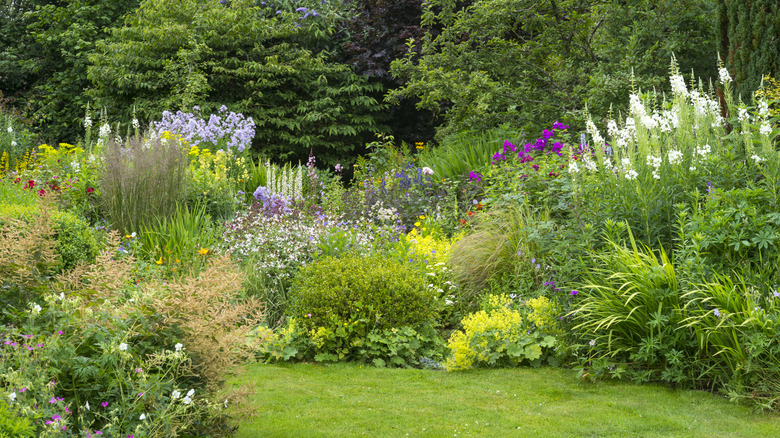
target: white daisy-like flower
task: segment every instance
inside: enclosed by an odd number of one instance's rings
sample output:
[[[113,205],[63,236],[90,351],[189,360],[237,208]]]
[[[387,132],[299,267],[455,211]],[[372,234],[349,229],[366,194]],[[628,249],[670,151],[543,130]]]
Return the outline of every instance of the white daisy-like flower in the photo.
[[[12,140],[11,142],[11,146],[14,147],[18,146],[17,145],[17,142]]]
[[[15,392],[11,392],[8,396],[11,401],[15,401],[15,400],[17,396]]]
[[[180,398],[181,397],[181,393],[177,390],[173,390],[171,394],[171,399],[176,400]]]
[[[434,173],[434,171],[429,167],[423,167],[422,170],[422,174],[425,175],[433,175]]]
[[[119,350],[122,351],[126,351],[128,347],[126,343],[120,343],[119,346]]]
[[[142,413],[139,418],[139,420],[143,421],[144,419],[145,421],[146,417],[145,413]]]
[[[32,307],[32,312],[35,314],[39,313],[42,309],[41,305],[35,304]]]
[[[181,351],[183,348],[183,344],[179,343],[178,343],[176,344],[175,345],[175,351]]]
[[[187,405],[191,404],[192,400],[189,396],[185,396],[183,399],[183,403]]]

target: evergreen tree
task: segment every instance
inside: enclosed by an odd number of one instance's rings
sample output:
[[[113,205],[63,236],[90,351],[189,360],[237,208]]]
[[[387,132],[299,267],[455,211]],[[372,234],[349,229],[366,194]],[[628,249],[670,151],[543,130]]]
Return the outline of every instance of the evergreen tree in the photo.
[[[780,3],[776,0],[721,0],[719,7],[719,30],[720,52],[735,82],[737,92],[745,99],[750,99],[751,94],[760,86],[762,76],[768,74],[776,76],[780,73]]]

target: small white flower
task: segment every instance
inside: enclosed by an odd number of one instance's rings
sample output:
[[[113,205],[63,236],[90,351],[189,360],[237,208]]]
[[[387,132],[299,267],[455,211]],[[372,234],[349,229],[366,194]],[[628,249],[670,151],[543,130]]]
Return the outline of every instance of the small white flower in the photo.
[[[171,394],[171,399],[175,400],[181,397],[181,393],[177,390],[173,390]]]
[[[696,171],[696,167],[694,166],[692,166],[688,168],[690,169],[688,170],[692,171]]]
[[[177,351],[181,351],[183,347],[183,344],[179,343],[175,344],[175,350]]]
[[[39,313],[42,309],[40,305],[36,304],[35,303],[32,307],[32,312],[35,314]]]
[[[637,178],[638,174],[635,170],[631,169],[627,171],[625,175],[625,178],[629,180],[634,180]]]
[[[671,86],[672,90],[675,95],[687,96],[688,94],[687,87],[684,79],[682,75],[674,75],[670,77]]]
[[[132,121],[132,124],[133,128],[137,130],[137,128],[138,130],[140,125],[138,120],[134,118]]]
[[[189,396],[185,396],[183,399],[183,403],[187,405],[189,405],[192,401],[192,400]]]
[[[660,180],[660,175],[656,172],[658,171],[653,171],[652,174],[653,178],[659,180]]]
[[[190,389],[187,394],[187,397],[192,397],[194,395],[195,391],[194,389]]]
[[[143,413],[142,413],[139,418],[139,420],[143,420],[142,421],[146,419],[146,415]]]
[[[570,161],[568,168],[568,172],[574,174],[572,173],[577,173],[579,172],[579,168],[576,162],[572,161],[571,163]]]
[[[756,154],[754,154],[750,157],[757,163],[755,164],[759,164],[763,161],[765,161],[765,159],[763,159],[759,156]]]
[[[100,127],[99,133],[99,137],[104,138],[108,138],[111,133],[111,129],[109,125],[107,123]]]
[[[120,351],[126,351],[128,347],[126,343],[120,343],[119,348]]]
[[[670,163],[670,164],[675,165],[682,163],[683,153],[677,150],[673,149],[669,151],[668,155],[668,159]]]
[[[719,76],[721,84],[729,83],[733,81],[727,69],[723,67],[722,67],[720,68],[719,69]]]
[[[427,167],[423,167],[422,170],[422,174],[425,175],[433,175],[434,173],[434,172],[431,168]]]
[[[760,131],[759,129],[760,134],[765,135],[767,136],[771,134],[772,130],[770,124],[767,122],[765,122],[760,125]]]
[[[86,411],[87,409],[89,412],[90,408],[90,405],[88,401],[85,404]]]
[[[749,122],[750,116],[749,116],[747,108],[741,106],[738,110],[738,118],[739,122]]]
[[[131,234],[131,238],[135,238],[137,234],[135,233],[137,232],[132,232]]]
[[[12,126],[9,125],[7,129],[7,131],[9,134],[13,133],[13,129]]]
[[[15,401],[15,400],[17,396],[15,392],[13,392],[8,395],[8,397],[9,397],[11,401]]]
[[[759,110],[758,112],[760,117],[767,117],[769,114],[768,102],[762,99],[759,103]]]
[[[227,408],[228,403],[228,399],[225,399],[224,403],[224,407]]]
[[[12,140],[11,142],[11,146],[14,147],[18,146],[17,145],[17,142]]]
[[[84,121],[84,126],[86,130],[89,130],[91,128],[92,124],[92,120],[90,116],[88,115],[86,115]]]
[[[64,301],[65,297],[64,293],[61,293],[59,297],[60,300],[63,301]]]
[[[596,342],[594,338],[593,340],[589,341],[589,345],[591,346],[595,346]]]

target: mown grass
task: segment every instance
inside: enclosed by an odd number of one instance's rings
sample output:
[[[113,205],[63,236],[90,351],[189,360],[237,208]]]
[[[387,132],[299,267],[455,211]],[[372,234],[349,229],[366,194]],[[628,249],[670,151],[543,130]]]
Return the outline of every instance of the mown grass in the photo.
[[[255,385],[255,395],[248,400],[258,411],[258,417],[241,423],[236,437],[317,437],[388,436],[529,437],[767,437],[780,436],[780,416],[754,413],[747,407],[731,403],[721,396],[703,392],[675,390],[659,386],[616,382],[589,383],[578,380],[574,371],[561,369],[508,369],[453,372],[394,369],[381,369],[344,364],[329,366],[302,364],[298,365],[248,365],[243,374],[231,381],[229,385],[245,386]]]

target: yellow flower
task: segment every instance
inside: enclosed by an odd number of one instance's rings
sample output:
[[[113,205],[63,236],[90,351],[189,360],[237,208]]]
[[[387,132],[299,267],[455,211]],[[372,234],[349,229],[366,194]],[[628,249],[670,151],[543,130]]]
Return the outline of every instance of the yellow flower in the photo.
[[[159,258],[156,262],[156,264],[161,265],[163,262],[162,257],[161,255],[160,260]]]
[[[422,224],[418,221],[419,222],[415,222],[414,225],[416,227],[420,227],[421,225]]]
[[[176,263],[180,263],[180,260],[178,259],[175,260]]]
[[[207,255],[209,253],[209,249],[203,248],[202,248],[197,252],[201,255]]]
[[[418,217],[420,218],[419,219],[423,220],[426,218],[424,217],[426,216],[422,215]]]
[[[131,236],[129,235],[124,236],[128,239],[131,239]]]

